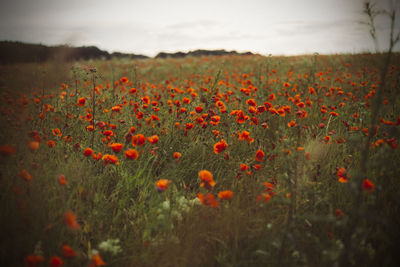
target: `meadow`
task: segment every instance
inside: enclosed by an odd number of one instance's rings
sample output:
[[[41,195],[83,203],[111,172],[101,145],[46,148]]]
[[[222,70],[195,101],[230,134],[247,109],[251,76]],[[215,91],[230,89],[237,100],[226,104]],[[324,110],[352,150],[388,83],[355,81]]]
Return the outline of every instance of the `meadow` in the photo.
[[[399,163],[400,85],[400,54],[364,54],[343,55],[265,56],[238,56],[188,57],[179,59],[107,60],[0,65],[0,110],[1,114],[0,143],[0,260],[2,266],[343,266],[397,266],[400,237]]]

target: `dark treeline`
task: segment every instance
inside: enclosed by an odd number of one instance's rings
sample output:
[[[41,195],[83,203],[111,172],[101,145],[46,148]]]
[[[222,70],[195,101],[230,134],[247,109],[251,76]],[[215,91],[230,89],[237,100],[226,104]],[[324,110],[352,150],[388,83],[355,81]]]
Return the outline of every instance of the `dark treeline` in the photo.
[[[180,58],[188,56],[193,56],[197,57],[198,56],[210,56],[231,55],[254,55],[251,52],[239,53],[235,51],[217,50],[193,50],[195,51],[190,51],[187,53],[182,52],[170,53],[161,52],[157,54],[155,58],[169,58],[167,57],[174,58]]]
[[[77,60],[121,58],[136,59],[144,59],[148,58],[147,56],[134,54],[122,53],[119,52],[109,53],[94,46],[82,47],[71,47],[66,45],[56,46],[47,46],[40,44],[29,44],[20,42],[8,41],[0,41],[0,64],[24,63],[52,61],[72,61]],[[196,50],[185,53],[183,52],[170,53],[162,52],[158,53],[155,58],[181,58],[189,56],[208,56],[231,55],[252,55],[252,52],[239,53],[235,51],[217,50]]]
[[[83,60],[104,58],[105,59],[109,59],[113,57],[120,58],[143,59],[148,57],[146,56],[133,54],[115,53],[111,54],[94,46],[84,47],[71,47],[66,45],[56,46],[47,46],[39,44],[28,44],[20,42],[2,41],[0,43],[0,63],[4,64],[17,63],[42,62],[54,60],[59,61],[70,61],[83,59]]]

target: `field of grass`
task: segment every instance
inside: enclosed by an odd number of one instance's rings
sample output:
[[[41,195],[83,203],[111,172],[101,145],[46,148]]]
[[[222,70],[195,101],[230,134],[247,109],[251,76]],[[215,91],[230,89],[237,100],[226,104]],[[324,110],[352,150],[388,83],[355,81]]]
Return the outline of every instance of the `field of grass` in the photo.
[[[56,62],[0,66],[0,191],[0,266],[308,266],[397,266],[400,237],[399,163],[400,107],[400,54],[392,54],[389,63],[385,62],[387,54],[333,55],[314,55],[293,57],[231,56],[167,59],[92,61],[69,63]]]

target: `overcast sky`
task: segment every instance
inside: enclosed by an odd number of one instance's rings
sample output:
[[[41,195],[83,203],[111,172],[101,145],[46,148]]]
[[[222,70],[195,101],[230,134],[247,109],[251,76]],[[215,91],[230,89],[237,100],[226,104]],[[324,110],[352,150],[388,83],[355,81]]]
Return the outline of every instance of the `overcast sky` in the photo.
[[[0,40],[12,40],[51,45],[62,44],[79,45],[94,45],[111,52],[128,52],[153,56],[162,51],[168,52],[185,51],[200,49],[220,49],[255,52],[265,55],[270,53],[274,55],[282,54],[289,55],[311,53],[317,52],[323,54],[329,53],[374,51],[374,47],[367,27],[359,23],[364,18],[362,14],[363,0],[209,0],[142,0],[103,0],[0,0]],[[388,46],[387,38],[389,25],[382,17],[379,24],[380,47],[384,49]],[[400,24],[397,19],[397,29]]]

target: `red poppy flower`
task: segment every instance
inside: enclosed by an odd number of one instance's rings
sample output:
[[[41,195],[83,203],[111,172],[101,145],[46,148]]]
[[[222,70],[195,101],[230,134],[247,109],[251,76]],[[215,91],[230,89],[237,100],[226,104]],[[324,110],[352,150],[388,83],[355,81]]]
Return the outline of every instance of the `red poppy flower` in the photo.
[[[258,149],[255,156],[255,160],[260,162],[264,160],[265,153],[260,149]]]
[[[109,146],[111,147],[113,151],[117,153],[121,151],[124,145],[120,143],[114,143]]]
[[[138,158],[139,154],[137,150],[135,149],[129,149],[125,151],[125,154],[126,158],[136,160]]]
[[[225,150],[228,146],[228,145],[222,138],[221,141],[215,144],[214,145],[213,150],[214,148],[214,153],[217,154],[218,154]]]
[[[146,140],[143,134],[139,134],[132,137],[132,145],[135,146],[142,146],[145,142]]]
[[[218,196],[220,199],[227,200],[231,199],[233,195],[233,192],[229,190],[225,190],[227,191],[222,191],[218,193]]]

